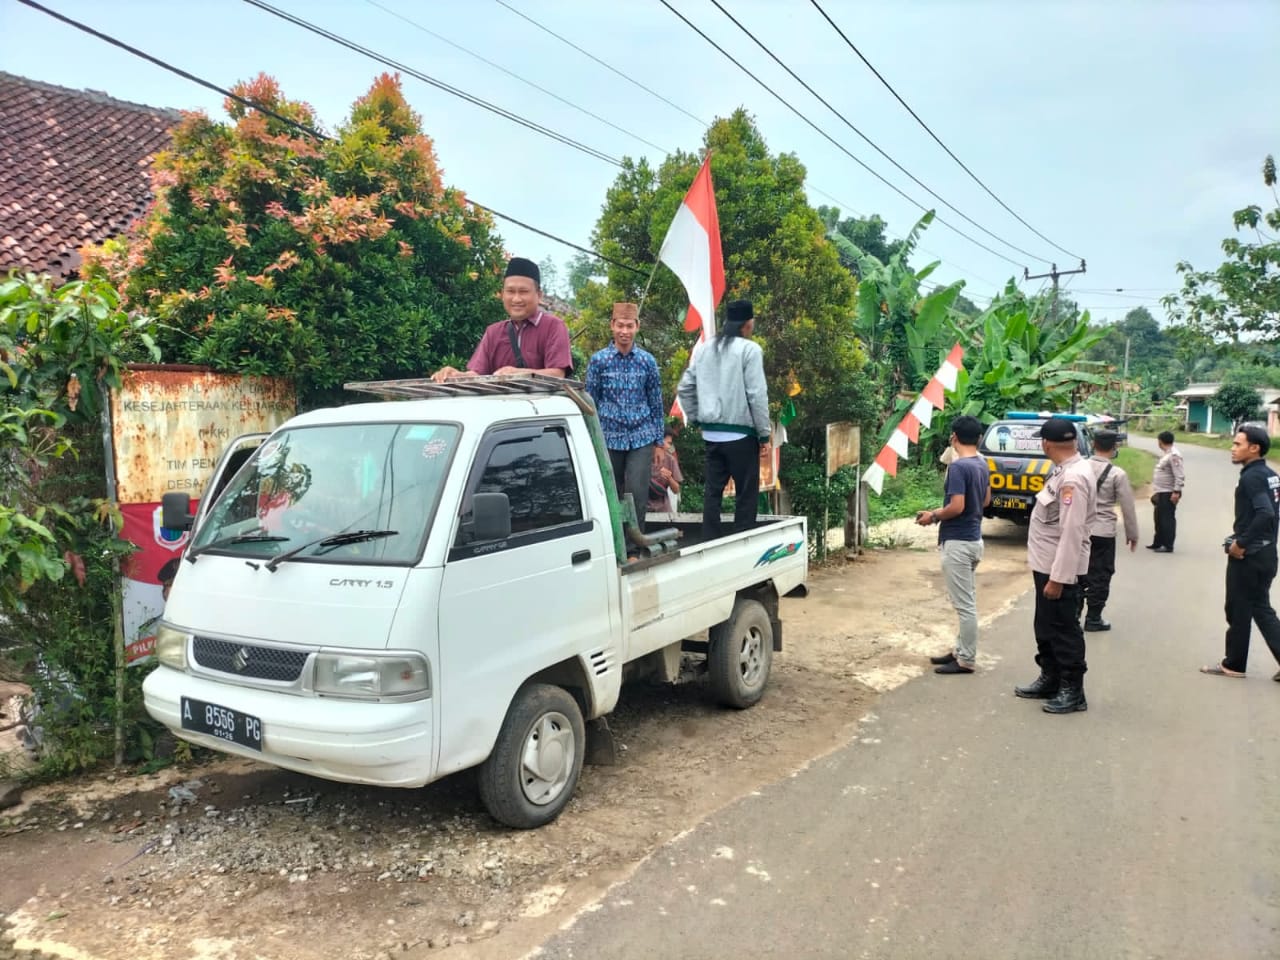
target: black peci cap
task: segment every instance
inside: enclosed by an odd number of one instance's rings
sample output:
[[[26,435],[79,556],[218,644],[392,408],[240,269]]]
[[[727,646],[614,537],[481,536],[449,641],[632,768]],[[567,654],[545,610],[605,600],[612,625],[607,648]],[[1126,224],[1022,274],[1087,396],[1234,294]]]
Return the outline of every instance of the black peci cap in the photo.
[[[1052,417],[1044,422],[1039,433],[1040,438],[1052,442],[1060,442],[1077,440],[1077,430],[1075,422],[1061,417]]]

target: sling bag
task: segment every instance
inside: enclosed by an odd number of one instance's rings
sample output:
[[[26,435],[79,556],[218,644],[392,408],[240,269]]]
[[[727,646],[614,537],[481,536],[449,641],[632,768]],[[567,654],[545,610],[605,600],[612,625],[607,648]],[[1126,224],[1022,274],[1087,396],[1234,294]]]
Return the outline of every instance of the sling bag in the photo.
[[[524,368],[525,364],[517,335],[515,331],[513,322],[508,321],[507,332],[510,345],[514,355],[517,367]]]

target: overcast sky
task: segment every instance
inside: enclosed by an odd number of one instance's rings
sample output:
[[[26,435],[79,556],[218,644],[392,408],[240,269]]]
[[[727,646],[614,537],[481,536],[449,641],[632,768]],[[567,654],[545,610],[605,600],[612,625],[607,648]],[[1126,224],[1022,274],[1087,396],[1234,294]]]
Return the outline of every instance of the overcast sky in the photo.
[[[1106,320],[1146,303],[1179,285],[1173,268],[1179,259],[1216,267],[1233,209],[1270,200],[1259,173],[1264,154],[1280,152],[1280,118],[1274,105],[1280,49],[1280,1],[1068,0],[819,0],[825,10],[938,136],[1003,200],[1042,234],[1088,262],[1088,273],[1062,281],[1068,294]],[[753,113],[772,151],[794,152],[807,167],[811,202],[884,217],[895,234],[907,231],[921,211],[862,169],[740,71],[657,0],[506,0],[510,5],[679,105],[680,111],[625,81],[492,0],[278,0],[276,5],[402,63],[615,157],[646,155],[656,164],[669,149],[697,150],[707,121],[743,106]],[[966,293],[981,303],[1010,276],[1077,267],[1077,260],[1036,236],[996,204],[917,125],[806,0],[721,0],[722,5],[898,163],[986,229],[1035,256],[1018,253],[969,224],[899,172],[764,55],[710,0],[669,1],[838,142],[917,201],[1008,258],[1003,260],[936,222],[923,240],[926,256],[944,261],[935,278],[967,280]],[[264,70],[279,80],[287,96],[310,102],[328,127],[338,124],[384,66],[237,0],[43,0],[44,4],[224,87]],[[585,246],[617,167],[536,134],[415,79],[405,78],[405,90],[433,138],[448,180],[477,201]],[[219,96],[11,0],[0,0],[0,68],[31,78],[162,107],[199,108],[222,117]],[[500,221],[510,252],[564,264],[574,251]],[[394,16],[389,9],[627,131],[615,129]]]

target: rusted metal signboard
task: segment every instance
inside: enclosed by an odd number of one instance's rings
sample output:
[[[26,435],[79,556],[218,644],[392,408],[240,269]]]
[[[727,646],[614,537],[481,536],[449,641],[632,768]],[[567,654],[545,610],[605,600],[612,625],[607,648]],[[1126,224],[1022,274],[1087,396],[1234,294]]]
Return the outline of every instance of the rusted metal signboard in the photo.
[[[201,368],[170,366],[136,366],[127,371],[122,387],[110,396],[110,411],[116,497],[124,517],[124,537],[138,547],[123,570],[123,616],[126,662],[132,665],[148,659],[154,646],[155,630],[188,533],[161,526],[160,498],[167,492],[185,492],[197,501],[224,448],[238,435],[271,431],[293,415],[295,404],[292,383],[277,378],[254,378],[213,373]]]
[[[842,466],[859,464],[861,440],[860,425],[849,422],[836,422],[826,424],[826,452],[827,456],[826,471],[828,477],[834,475]]]

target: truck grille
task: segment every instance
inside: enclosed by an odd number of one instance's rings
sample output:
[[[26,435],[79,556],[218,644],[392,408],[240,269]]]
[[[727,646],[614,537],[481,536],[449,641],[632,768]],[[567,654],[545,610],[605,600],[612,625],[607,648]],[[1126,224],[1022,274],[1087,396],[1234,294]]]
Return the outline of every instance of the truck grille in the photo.
[[[294,682],[299,678],[309,655],[307,651],[295,651],[271,647],[225,641],[196,635],[193,642],[193,654],[196,663],[204,668],[238,677],[284,682]]]

